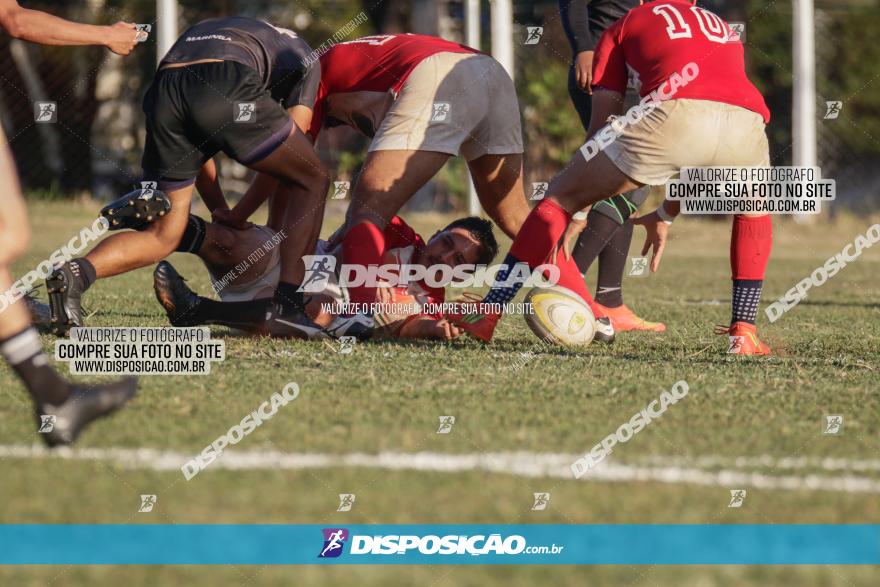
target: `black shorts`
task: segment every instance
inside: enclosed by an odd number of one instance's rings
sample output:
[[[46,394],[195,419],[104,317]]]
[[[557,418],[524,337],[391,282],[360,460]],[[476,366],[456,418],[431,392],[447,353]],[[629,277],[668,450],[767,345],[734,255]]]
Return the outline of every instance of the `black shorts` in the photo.
[[[204,162],[221,151],[244,165],[252,164],[266,157],[287,139],[292,127],[292,121],[282,106],[271,97],[257,71],[237,62],[224,61],[198,64],[158,71],[144,98],[143,109],[146,115],[146,137],[142,164],[144,179],[182,186],[193,182]]]

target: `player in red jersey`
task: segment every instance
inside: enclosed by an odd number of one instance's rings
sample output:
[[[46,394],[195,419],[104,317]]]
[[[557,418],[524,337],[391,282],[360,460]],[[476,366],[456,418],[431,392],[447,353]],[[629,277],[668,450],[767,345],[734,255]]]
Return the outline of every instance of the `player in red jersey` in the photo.
[[[385,247],[383,229],[405,203],[442,168],[450,156],[460,155],[466,159],[484,210],[509,237],[516,234],[529,212],[523,189],[523,149],[518,101],[512,79],[497,61],[474,49],[433,36],[402,34],[365,37],[336,45],[321,56],[321,78],[310,133],[314,139],[323,128],[347,124],[372,138],[369,151],[353,192],[343,244],[347,262],[367,266],[380,263]],[[372,320],[368,315],[342,316],[330,331],[337,335],[369,336]],[[237,221],[244,221],[262,201],[257,197],[241,202],[233,211]],[[358,287],[351,290],[352,302],[368,304],[376,300],[376,288]]]
[[[560,240],[566,241],[578,231],[569,227],[572,215],[603,199],[647,185],[662,185],[684,166],[769,166],[769,150],[764,128],[770,117],[762,96],[746,76],[742,44],[732,39],[728,24],[714,14],[683,0],[649,1],[627,13],[603,34],[596,51],[593,75],[593,109],[589,137],[608,131],[610,126],[603,128],[609,117],[621,115],[628,71],[638,76],[644,103],[660,101],[643,109],[639,118],[617,130],[614,139],[598,149],[590,139],[551,184],[547,197],[532,211],[516,238],[496,283],[486,298],[486,302],[507,302],[515,296],[522,283],[504,284],[515,263],[526,263],[533,269],[555,251]],[[772,245],[772,227],[769,215],[735,217],[731,242],[731,262],[733,277],[733,313],[730,327],[722,327],[730,336],[729,352],[740,354],[769,354],[769,348],[757,338],[754,324],[766,265]],[[656,271],[664,249],[669,224],[678,211],[678,205],[666,201],[658,210],[637,220],[648,231],[645,253],[653,246],[652,271]],[[500,314],[451,315],[451,319],[482,340],[490,340]]]
[[[188,288],[176,270],[167,262],[160,263],[154,273],[154,289],[173,326],[217,324],[260,334],[259,325],[244,314],[229,311],[232,304],[270,297],[280,277],[279,244],[287,235],[282,229],[277,232],[268,226],[254,225],[242,231],[215,223],[206,223],[191,214],[189,223],[195,230],[187,230],[180,250],[199,255],[211,275],[212,285],[221,302],[199,296]],[[457,219],[425,240],[399,216],[394,216],[383,231],[387,243],[382,263],[393,274],[400,275],[400,267],[418,265],[429,267],[442,264],[454,267],[466,265],[489,265],[498,249],[490,221],[474,217]],[[438,309],[425,306],[444,303],[446,291],[423,280],[414,280],[379,288],[376,336],[382,337],[415,338],[451,340],[459,335],[458,329],[445,320]],[[338,275],[345,260],[340,246],[333,247],[328,241],[319,241],[312,266],[304,284],[307,314],[319,326],[326,328],[349,301],[348,288]],[[311,276],[319,277],[314,286],[309,288]],[[323,271],[314,268],[326,265]],[[330,256],[336,261],[330,265]]]

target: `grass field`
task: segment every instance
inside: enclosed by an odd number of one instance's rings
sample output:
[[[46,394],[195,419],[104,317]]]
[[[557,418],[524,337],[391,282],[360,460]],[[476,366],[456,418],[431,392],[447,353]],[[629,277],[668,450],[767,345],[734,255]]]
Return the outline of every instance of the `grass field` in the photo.
[[[713,336],[711,326],[729,321],[728,223],[682,219],[677,221],[659,274],[625,282],[628,303],[643,316],[667,322],[666,334],[622,334],[612,346],[593,345],[579,352],[542,348],[518,316],[505,318],[493,345],[461,340],[450,344],[360,343],[347,355],[331,344],[248,339],[215,329],[226,341],[226,362],[215,364],[210,376],[142,377],[140,393],[126,410],[86,431],[77,448],[99,450],[59,458],[24,450],[37,442],[28,398],[7,366],[0,366],[0,490],[2,523],[880,523],[880,249],[870,249],[773,325],[761,314],[759,329],[776,354],[770,358],[735,359],[725,356],[726,338]],[[23,568],[0,570],[1,585],[383,585],[803,585],[876,586],[880,571],[864,567],[529,567],[441,567]],[[877,220],[847,218],[805,226],[779,221],[763,301],[776,299]],[[89,326],[161,326],[167,323],[152,294],[152,267],[95,284],[85,299]],[[301,385],[301,396],[245,439],[221,459],[188,483],[175,467],[158,467],[158,459],[105,450],[145,448],[190,458],[291,380]],[[680,379],[689,382],[690,394],[613,454],[592,479],[577,481],[563,475],[568,465]],[[14,265],[21,276],[94,218],[96,205],[42,202],[30,206],[34,236],[29,254]],[[177,254],[171,260],[197,291],[210,292],[208,277],[197,258]],[[845,416],[841,435],[822,435],[825,414]],[[446,218],[415,216],[412,223],[430,235]],[[531,511],[533,492],[550,491],[550,506],[544,511]],[[137,513],[141,493],[159,496],[153,513]],[[340,492],[358,495],[351,512],[336,512]],[[728,508],[731,488],[749,491],[742,508]],[[451,434],[436,434],[439,415],[457,417]],[[325,458],[308,466],[303,454]],[[45,348],[52,350],[54,337],[44,336]],[[638,228],[632,253],[644,236]]]

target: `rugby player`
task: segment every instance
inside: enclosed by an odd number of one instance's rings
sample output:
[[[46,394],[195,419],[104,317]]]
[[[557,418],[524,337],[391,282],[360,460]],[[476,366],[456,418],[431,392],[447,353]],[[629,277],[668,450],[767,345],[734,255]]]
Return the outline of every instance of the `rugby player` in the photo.
[[[568,227],[572,214],[608,197],[648,185],[661,185],[685,166],[769,166],[769,151],[765,128],[770,115],[762,96],[746,76],[742,44],[730,40],[730,26],[717,16],[684,0],[648,1],[628,13],[604,33],[597,48],[593,74],[593,110],[590,127],[598,129],[609,116],[622,114],[622,97],[626,89],[628,67],[640,77],[643,98],[656,90],[661,102],[634,124],[627,124],[611,143],[588,158],[583,148],[553,180],[546,198],[533,210],[517,236],[486,302],[509,302],[523,284],[517,278],[505,283],[513,267],[521,261],[534,268],[551,255]],[[715,332],[729,334],[728,352],[742,355],[769,354],[770,350],[757,336],[755,322],[765,270],[772,245],[772,225],[769,215],[753,216],[738,215],[734,218],[731,242],[731,262],[733,285],[731,324]],[[645,252],[653,248],[651,270],[656,272],[665,246],[669,224],[678,212],[678,205],[666,201],[654,212],[636,220],[648,230]],[[449,315],[452,321],[485,342],[491,339],[500,314]],[[690,70],[690,82],[673,87],[670,77]]]
[[[523,148],[518,101],[512,79],[498,62],[475,49],[432,36],[401,34],[370,36],[335,45],[321,57],[322,76],[310,132],[315,139],[322,128],[348,125],[372,138],[363,168],[354,187],[343,243],[347,263],[369,266],[381,263],[385,249],[385,228],[403,205],[442,168],[450,156],[461,155],[466,160],[484,210],[509,237],[515,235],[529,211],[523,189]],[[373,321],[368,315],[341,316],[327,331],[336,336],[350,335],[369,337]],[[352,302],[365,305],[376,301],[376,288],[365,286],[350,288]],[[242,200],[233,211],[237,223],[245,220],[261,202]]]
[[[32,326],[29,313],[24,301],[20,299],[0,311],[0,353],[23,382],[33,401],[41,438],[50,446],[71,444],[89,423],[122,407],[137,391],[136,379],[128,378],[109,384],[74,384],[67,381],[50,366],[48,357],[43,351],[39,336]],[[128,55],[137,43],[138,33],[134,24],[119,22],[111,26],[96,26],[71,22],[43,12],[21,8],[15,0],[0,0],[0,27],[15,38],[48,45],[101,45],[120,55]],[[10,264],[26,250],[30,236],[26,209],[14,163],[4,133],[0,127],[0,296],[11,290],[13,281]],[[42,425],[42,417],[47,417],[48,425]]]
[[[599,202],[591,208],[585,219],[574,218],[572,231],[579,228],[581,232],[571,252],[579,270],[585,277],[592,263],[598,258],[598,274],[595,300],[609,318],[616,332],[636,330],[665,332],[665,325],[657,322],[649,322],[639,317],[624,304],[622,288],[623,276],[633,232],[633,224],[628,218],[646,199],[648,187],[625,194],[621,194]],[[585,131],[589,136],[592,105],[592,70],[596,44],[604,31],[631,9],[639,5],[639,0],[559,0],[560,17],[573,54],[569,72],[568,89],[569,95]]]
[[[84,257],[65,264],[46,281],[55,330],[62,335],[70,326],[82,324],[81,297],[97,278],[105,278],[158,262],[175,250],[186,228],[194,185],[201,172],[203,180],[214,172],[211,157],[221,151],[258,173],[253,189],[272,191],[286,206],[281,224],[289,234],[281,248],[281,274],[270,305],[254,304],[241,310],[275,336],[305,336],[319,329],[306,317],[300,286],[304,272],[300,258],[314,250],[322,220],[328,178],[310,141],[302,130],[309,127],[321,70],[308,45],[293,32],[251,18],[233,17],[202,21],[186,30],[164,57],[142,103],[146,114],[146,138],[142,164],[145,180],[155,181],[171,202],[171,211],[143,230],[116,234],[102,241]],[[223,203],[205,197],[208,206],[222,216]]]
[[[254,332],[255,324],[228,311],[231,303],[270,297],[278,280],[280,271],[278,248],[286,233],[278,233],[267,226],[255,225],[241,231],[216,223],[208,223],[193,214],[179,250],[197,254],[207,267],[220,302],[199,296],[190,290],[169,262],[160,263],[154,273],[154,286],[157,298],[174,326],[217,324]],[[460,218],[438,231],[427,242],[398,216],[394,216],[385,228],[386,249],[383,261],[387,265],[457,266],[464,265],[489,265],[499,249],[490,222],[476,217]],[[376,336],[452,340],[460,332],[433,309],[423,310],[426,304],[442,304],[445,299],[445,289],[417,281],[405,285],[379,288],[382,311],[376,314]],[[342,308],[350,302],[346,287],[339,284],[338,273],[345,260],[340,246],[333,247],[328,241],[320,241],[314,254],[336,256],[336,272],[328,271],[326,286],[307,295],[306,311],[318,326],[328,326],[340,311],[328,311],[330,307]]]

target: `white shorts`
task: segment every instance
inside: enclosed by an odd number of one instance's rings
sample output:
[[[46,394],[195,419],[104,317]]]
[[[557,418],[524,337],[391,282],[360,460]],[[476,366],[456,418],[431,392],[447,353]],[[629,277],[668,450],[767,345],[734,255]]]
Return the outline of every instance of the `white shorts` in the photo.
[[[410,74],[382,121],[368,151],[391,150],[416,150],[442,152],[472,160],[487,154],[515,154],[523,152],[519,105],[513,81],[501,65],[489,56],[480,54],[442,52],[424,59]]]
[[[663,185],[683,167],[718,166],[769,166],[769,149],[762,115],[741,107],[715,101],[688,99],[674,99],[662,103],[638,122],[626,125],[613,141],[602,149],[620,171],[637,182],[649,185]]]

